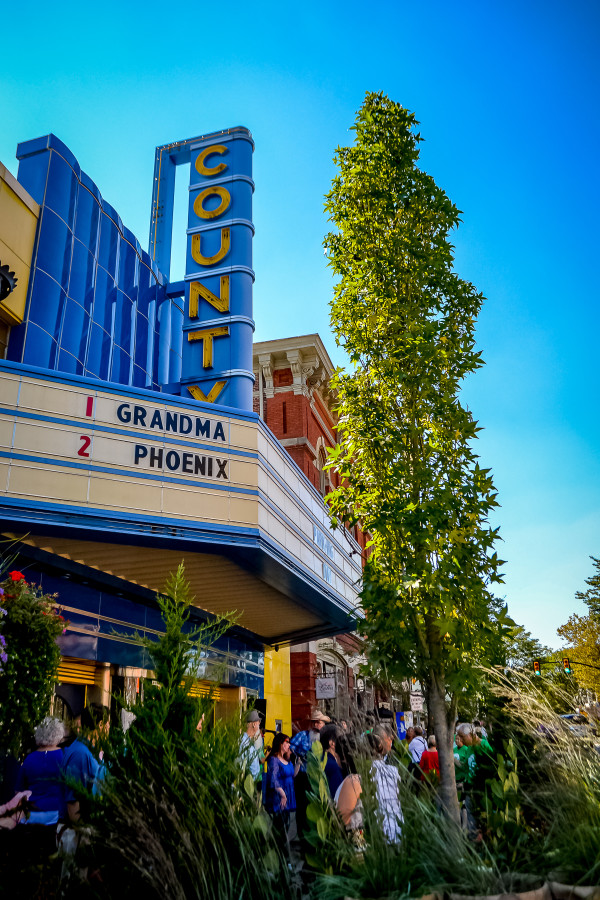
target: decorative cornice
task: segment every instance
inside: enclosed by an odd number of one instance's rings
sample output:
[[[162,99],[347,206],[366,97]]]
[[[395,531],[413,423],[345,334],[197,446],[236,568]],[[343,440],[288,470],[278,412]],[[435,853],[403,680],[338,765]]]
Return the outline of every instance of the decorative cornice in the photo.
[[[324,407],[332,414],[332,406],[335,400],[335,394],[328,385],[335,369],[318,334],[309,335],[255,343],[254,348],[254,369],[267,365],[263,360],[268,360],[269,369],[264,372],[266,396],[271,397],[278,393],[291,392],[296,395],[304,395],[312,402],[316,391]],[[292,370],[292,384],[269,387],[274,372],[283,369]]]
[[[291,369],[293,378],[292,390],[294,394],[302,394],[304,387],[302,373],[303,355],[300,349],[290,349],[286,351],[285,355]]]
[[[274,395],[273,370],[272,361],[272,355],[269,353],[265,353],[258,356],[259,365],[262,371],[265,390],[265,396],[271,399]]]

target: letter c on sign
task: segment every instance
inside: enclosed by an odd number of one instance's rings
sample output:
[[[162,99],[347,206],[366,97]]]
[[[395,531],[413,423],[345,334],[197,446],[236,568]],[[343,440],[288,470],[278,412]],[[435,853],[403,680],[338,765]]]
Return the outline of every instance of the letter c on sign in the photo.
[[[199,174],[206,176],[210,176],[215,175],[223,171],[228,167],[224,162],[212,167],[205,166],[205,161],[211,154],[218,154],[222,155],[228,152],[228,148],[223,145],[211,145],[200,152],[195,161],[195,166]]]

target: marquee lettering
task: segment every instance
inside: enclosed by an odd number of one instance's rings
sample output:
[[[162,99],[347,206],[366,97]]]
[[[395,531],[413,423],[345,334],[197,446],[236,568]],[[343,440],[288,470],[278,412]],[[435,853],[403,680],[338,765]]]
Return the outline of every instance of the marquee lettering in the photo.
[[[138,427],[186,436],[191,435],[208,439],[225,441],[225,434],[222,422],[156,408],[150,409],[140,405],[127,403],[121,403],[117,409],[117,419],[124,424],[132,424]]]
[[[229,459],[222,459],[201,455],[191,452],[185,452],[140,444],[136,444],[134,448],[134,464],[144,468],[157,469],[161,471],[175,472],[183,474],[196,475],[229,481],[229,477],[227,469]]]

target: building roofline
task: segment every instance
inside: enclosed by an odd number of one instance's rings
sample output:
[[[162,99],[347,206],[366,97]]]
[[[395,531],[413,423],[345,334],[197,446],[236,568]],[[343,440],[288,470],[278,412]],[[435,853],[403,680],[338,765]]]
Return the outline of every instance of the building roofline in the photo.
[[[329,376],[333,374],[335,367],[332,362],[323,342],[318,333],[296,336],[253,343],[253,357],[257,357],[260,354],[270,353],[276,356],[279,353],[283,354],[289,350],[306,350],[310,348],[315,349]]]

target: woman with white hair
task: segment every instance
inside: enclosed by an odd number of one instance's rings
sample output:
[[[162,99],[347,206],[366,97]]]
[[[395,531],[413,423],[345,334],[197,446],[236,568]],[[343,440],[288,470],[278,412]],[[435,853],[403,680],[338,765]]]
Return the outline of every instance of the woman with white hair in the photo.
[[[64,812],[64,790],[62,773],[63,753],[59,746],[65,734],[64,726],[61,720],[51,717],[46,717],[35,730],[34,737],[37,749],[28,755],[21,766],[16,785],[17,791],[31,790],[29,802],[31,811],[27,822],[50,825],[58,823]]]

